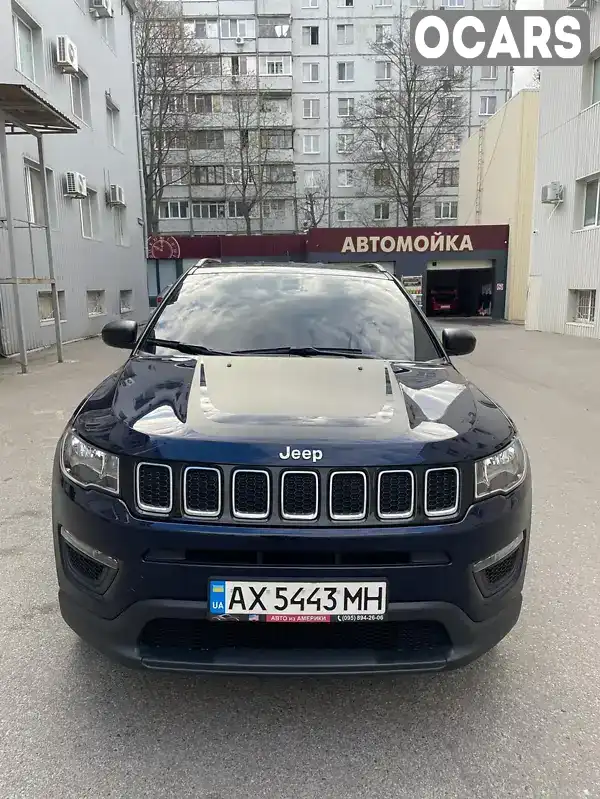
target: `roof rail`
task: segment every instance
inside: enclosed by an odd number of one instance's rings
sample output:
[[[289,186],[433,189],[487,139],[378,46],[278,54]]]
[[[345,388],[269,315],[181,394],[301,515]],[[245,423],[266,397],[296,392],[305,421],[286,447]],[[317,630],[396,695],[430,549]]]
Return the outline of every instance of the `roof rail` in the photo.
[[[358,264],[359,267],[364,268],[370,268],[388,274],[388,272],[381,264],[374,262],[366,262],[364,263]]]
[[[201,259],[187,270],[186,274],[191,274],[197,269],[202,268],[210,264],[221,264],[220,259],[212,258],[205,258]]]

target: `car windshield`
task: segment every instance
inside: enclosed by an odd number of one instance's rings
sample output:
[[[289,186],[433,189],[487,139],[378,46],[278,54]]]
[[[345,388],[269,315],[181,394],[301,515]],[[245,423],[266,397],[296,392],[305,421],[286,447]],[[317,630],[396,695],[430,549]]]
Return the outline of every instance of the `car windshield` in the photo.
[[[365,279],[364,275],[311,270],[294,271],[290,268],[254,270],[250,267],[240,270],[233,268],[191,273],[169,299],[165,301],[154,324],[148,327],[140,347],[145,352],[181,357],[174,349],[150,343],[147,339],[175,342],[222,352],[292,348],[323,348],[329,350],[355,350],[367,356],[407,362],[423,362],[438,359],[443,355],[412,305],[395,283],[384,279]]]

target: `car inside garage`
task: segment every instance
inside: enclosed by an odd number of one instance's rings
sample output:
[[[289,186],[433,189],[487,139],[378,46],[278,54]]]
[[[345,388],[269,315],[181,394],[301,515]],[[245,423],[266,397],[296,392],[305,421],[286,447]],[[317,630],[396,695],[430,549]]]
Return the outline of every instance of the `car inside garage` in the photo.
[[[491,316],[493,303],[494,264],[490,261],[432,261],[427,264],[424,290],[425,310],[426,316],[453,316],[460,317]]]

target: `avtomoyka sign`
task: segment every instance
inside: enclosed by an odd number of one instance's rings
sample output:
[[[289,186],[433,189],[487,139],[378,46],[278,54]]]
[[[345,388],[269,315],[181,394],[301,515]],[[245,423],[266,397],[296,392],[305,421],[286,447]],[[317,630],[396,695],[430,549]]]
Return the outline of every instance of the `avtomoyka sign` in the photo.
[[[393,235],[350,236],[346,237],[341,249],[341,253],[366,253],[419,252],[460,252],[467,251],[472,252],[474,249],[470,235],[447,235],[440,231],[435,231],[430,235],[421,235],[413,236],[409,235],[391,236]]]

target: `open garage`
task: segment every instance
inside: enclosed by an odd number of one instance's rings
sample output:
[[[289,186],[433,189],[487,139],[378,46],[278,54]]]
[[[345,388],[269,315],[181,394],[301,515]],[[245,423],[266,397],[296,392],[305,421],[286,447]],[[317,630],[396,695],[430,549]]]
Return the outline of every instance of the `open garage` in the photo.
[[[424,310],[428,316],[491,316],[493,307],[494,266],[490,261],[471,260],[467,261],[440,260],[428,262],[423,293],[424,299]]]

